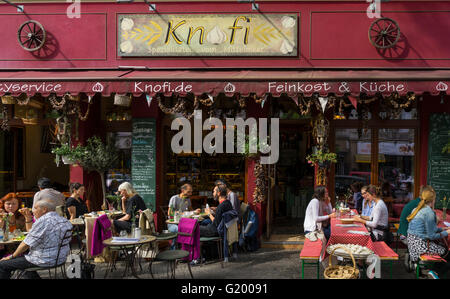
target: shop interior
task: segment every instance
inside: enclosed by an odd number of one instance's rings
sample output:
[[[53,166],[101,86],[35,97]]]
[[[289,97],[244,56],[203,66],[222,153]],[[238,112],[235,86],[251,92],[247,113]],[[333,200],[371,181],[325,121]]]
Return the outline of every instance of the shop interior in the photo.
[[[274,234],[298,234],[302,232],[304,218],[307,205],[312,197],[314,185],[314,168],[309,165],[306,160],[306,156],[311,153],[312,140],[311,135],[311,119],[301,115],[298,107],[293,100],[282,95],[280,98],[273,98],[271,102],[272,117],[280,119],[280,156],[278,161],[275,165],[275,184],[271,193],[272,209],[272,223],[271,232]]]
[[[171,130],[171,124],[174,118],[184,116],[182,115],[176,115],[166,114],[163,123],[163,137],[164,155],[163,160],[165,179],[163,189],[164,198],[161,202],[163,207],[167,206],[171,197],[180,192],[180,187],[187,182],[193,185],[193,194],[191,197],[191,201],[193,209],[205,207],[207,203],[216,207],[212,194],[214,183],[217,179],[224,179],[238,196],[241,202],[246,199],[245,193],[246,165],[245,155],[238,153],[218,153],[208,154],[203,149],[201,153],[188,153],[182,152],[177,154],[172,151],[171,142],[174,135],[179,132],[176,130]],[[201,98],[202,121],[210,117],[220,118],[225,127],[227,117],[241,117],[245,118],[245,111],[236,98],[228,98],[223,95],[218,95],[213,101],[205,96]],[[172,106],[174,98],[164,98],[165,103],[168,107]],[[192,143],[193,146],[194,131],[193,118],[190,118]],[[207,130],[202,130],[202,140],[211,131]]]

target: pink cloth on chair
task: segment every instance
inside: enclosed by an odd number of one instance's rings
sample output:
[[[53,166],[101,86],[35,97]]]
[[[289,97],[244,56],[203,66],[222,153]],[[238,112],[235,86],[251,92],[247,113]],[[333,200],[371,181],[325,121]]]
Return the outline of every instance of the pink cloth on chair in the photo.
[[[102,216],[98,217],[94,224],[93,228],[93,232],[91,250],[91,255],[94,256],[101,254],[105,246],[103,245],[103,241],[107,239],[112,237],[111,226],[111,222],[107,216],[108,215],[100,215]]]
[[[184,233],[191,234],[191,236],[178,235],[177,242],[182,245],[181,249],[184,250],[189,251],[189,256],[184,259],[191,261],[200,257],[200,229],[198,228],[198,224],[196,219],[185,218],[181,218],[178,225],[178,233]]]

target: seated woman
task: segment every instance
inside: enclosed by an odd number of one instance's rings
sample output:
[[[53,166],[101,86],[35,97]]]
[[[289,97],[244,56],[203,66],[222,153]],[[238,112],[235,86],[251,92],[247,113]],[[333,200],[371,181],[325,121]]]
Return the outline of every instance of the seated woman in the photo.
[[[223,212],[224,213],[234,209],[231,203],[227,198],[228,191],[226,187],[222,185],[217,187],[218,189],[218,194],[219,204],[215,212],[214,216],[210,208],[205,209],[205,211],[208,215],[212,222],[206,225],[200,225],[200,237],[211,237],[219,235],[217,229],[222,219]]]
[[[16,229],[20,229],[22,231],[28,231],[31,229],[32,225],[33,216],[30,208],[24,208],[18,209],[22,204],[21,200],[15,197],[12,192],[0,200],[0,211],[3,215],[3,217],[0,217],[0,227],[4,229],[5,224],[4,217],[9,213],[10,215],[8,221],[10,232],[12,232]]]
[[[436,197],[436,193],[432,190],[424,190],[421,195],[421,200],[418,205],[407,218],[409,222],[407,233],[407,240],[410,257],[413,262],[418,261],[420,256],[424,254],[444,256],[448,253],[448,248],[442,244],[439,244],[438,240],[447,238],[450,232],[450,228],[444,229],[437,227],[436,215],[433,210]],[[434,268],[439,276],[443,275],[448,271],[450,266],[449,260],[447,257],[447,263],[434,263]]]
[[[0,229],[4,230],[6,225],[6,217],[8,217],[9,232],[11,233],[18,229],[22,231],[28,231],[31,229],[33,221],[33,216],[30,208],[24,208],[18,209],[22,205],[21,200],[15,197],[13,193],[10,193],[4,197],[0,201]],[[15,246],[7,246],[0,249],[0,256],[7,254],[11,254],[15,251]]]
[[[316,230],[317,229],[322,229],[326,238],[329,239],[331,232],[330,226],[324,227],[323,223],[330,219],[335,217],[335,214],[328,211],[329,207],[328,203],[330,201],[327,189],[323,186],[315,187],[313,198],[309,203],[306,210],[304,224],[304,233],[307,234]],[[328,207],[326,210],[324,207]]]
[[[81,197],[83,196],[85,189],[83,185],[79,183],[73,183],[71,184],[70,185],[70,189],[71,195],[66,201],[66,208],[68,213],[68,217],[72,220],[89,212],[87,206]]]
[[[137,193],[130,183],[124,182],[119,186],[118,190],[122,198],[122,210],[125,215],[119,219],[114,220],[113,224],[116,232],[121,232],[119,231],[125,230],[130,234],[133,221],[138,228],[139,215],[139,211],[143,211],[147,209],[147,208],[142,198]]]
[[[357,223],[358,222],[365,224],[371,232],[371,236],[373,241],[384,241],[387,243],[391,242],[388,237],[389,232],[388,217],[388,211],[387,207],[381,198],[381,189],[376,186],[370,185],[366,191],[368,200],[374,203],[374,206],[370,217],[364,216],[355,216],[354,219]]]

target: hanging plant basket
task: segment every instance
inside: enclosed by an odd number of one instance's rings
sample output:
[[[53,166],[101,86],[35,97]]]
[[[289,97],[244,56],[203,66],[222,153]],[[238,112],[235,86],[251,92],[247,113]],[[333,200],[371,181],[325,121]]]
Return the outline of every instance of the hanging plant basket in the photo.
[[[114,99],[114,104],[120,106],[129,107],[131,103],[131,96],[125,95],[123,95],[115,94]]]
[[[73,164],[76,162],[72,160],[72,159],[67,156],[62,156],[61,158],[64,164],[68,165]]]
[[[2,101],[2,104],[15,104],[16,102],[13,96],[7,95],[1,97]]]

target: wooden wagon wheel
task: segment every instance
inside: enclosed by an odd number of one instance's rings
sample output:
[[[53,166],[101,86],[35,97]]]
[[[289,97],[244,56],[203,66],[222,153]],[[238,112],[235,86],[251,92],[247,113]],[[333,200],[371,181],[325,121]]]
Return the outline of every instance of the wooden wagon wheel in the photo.
[[[395,46],[399,40],[400,36],[400,30],[399,26],[395,20],[388,18],[380,18],[373,22],[370,27],[368,33],[370,42],[377,48],[384,49],[391,48]]]
[[[18,33],[18,41],[22,48],[30,52],[38,50],[44,45],[46,38],[46,33],[44,28],[39,22],[32,20],[24,22],[19,28]]]

